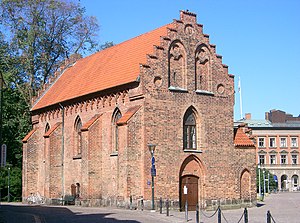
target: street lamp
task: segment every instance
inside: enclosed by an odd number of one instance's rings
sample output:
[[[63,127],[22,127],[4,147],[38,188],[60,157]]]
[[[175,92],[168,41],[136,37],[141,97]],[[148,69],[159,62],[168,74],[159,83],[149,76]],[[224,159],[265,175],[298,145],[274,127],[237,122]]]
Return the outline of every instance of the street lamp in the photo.
[[[260,176],[260,163],[258,163],[258,167],[259,179],[259,199],[261,199],[261,189]]]
[[[152,163],[151,167],[151,171],[152,185],[152,197],[151,210],[155,210],[154,203],[154,176],[156,176],[155,162],[154,153],[156,146],[155,144],[149,144],[147,145],[151,154],[151,163]]]
[[[268,193],[270,193],[270,182],[269,184],[270,180],[270,173],[268,171],[268,180],[267,178],[268,182]]]
[[[8,165],[8,202],[10,202],[10,165]]]
[[[265,177],[265,167],[263,170],[263,183],[264,189],[263,194],[265,197],[266,190]]]

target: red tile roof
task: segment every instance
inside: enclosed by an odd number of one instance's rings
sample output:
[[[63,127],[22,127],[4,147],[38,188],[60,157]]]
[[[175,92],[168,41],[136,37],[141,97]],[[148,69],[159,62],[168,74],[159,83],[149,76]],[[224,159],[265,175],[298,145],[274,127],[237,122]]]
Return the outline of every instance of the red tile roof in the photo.
[[[27,143],[28,139],[32,136],[37,129],[32,129],[24,138],[22,141],[23,143]]]
[[[238,128],[236,133],[235,135],[234,144],[235,146],[248,147],[253,147],[255,146],[253,142],[247,135],[243,130],[243,128]]]
[[[118,125],[122,125],[127,124],[130,118],[139,110],[141,106],[135,106],[130,108],[129,108],[125,114],[119,119],[117,123]]]
[[[52,131],[53,132],[58,128],[61,123],[62,122],[59,122],[57,123],[44,134],[44,137],[47,138],[51,135]]]
[[[140,72],[140,64],[145,64],[147,61],[147,54],[152,54],[154,45],[160,45],[160,36],[167,36],[167,27],[172,27],[172,23],[159,28],[109,48],[77,61],[73,66],[65,70],[63,73],[45,93],[33,106],[31,110],[36,110],[65,101],[107,89],[125,84],[131,83],[136,81]]]
[[[87,122],[82,126],[81,131],[87,131],[92,124],[98,120],[98,118],[102,115],[97,114],[94,116]]]

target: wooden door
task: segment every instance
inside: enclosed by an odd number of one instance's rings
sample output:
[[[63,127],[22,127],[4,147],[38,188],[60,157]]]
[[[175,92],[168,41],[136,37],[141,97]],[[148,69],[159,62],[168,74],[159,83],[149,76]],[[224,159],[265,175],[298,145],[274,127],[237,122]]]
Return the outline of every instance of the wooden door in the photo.
[[[190,176],[185,176],[181,177],[180,190],[180,196],[181,198],[180,203],[180,207],[181,211],[184,211],[185,210],[185,206],[186,200],[188,203],[188,210],[191,211],[195,211],[198,200],[198,178],[197,176],[189,175]]]

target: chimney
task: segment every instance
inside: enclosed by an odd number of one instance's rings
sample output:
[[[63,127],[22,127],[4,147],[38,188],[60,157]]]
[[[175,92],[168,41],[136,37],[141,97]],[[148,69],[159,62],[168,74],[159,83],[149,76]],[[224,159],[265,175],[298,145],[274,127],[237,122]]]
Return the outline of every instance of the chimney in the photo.
[[[269,117],[269,112],[265,112],[265,120],[270,120]]]
[[[247,120],[251,120],[251,113],[246,113],[245,116],[246,121]]]

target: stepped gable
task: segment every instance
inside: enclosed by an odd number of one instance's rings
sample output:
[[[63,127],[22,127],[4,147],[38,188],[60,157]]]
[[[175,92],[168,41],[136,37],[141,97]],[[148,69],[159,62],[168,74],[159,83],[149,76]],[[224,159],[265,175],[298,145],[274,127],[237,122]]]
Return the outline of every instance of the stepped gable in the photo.
[[[31,109],[32,111],[36,110],[86,95],[114,87],[138,81],[137,80],[140,72],[140,64],[146,63],[147,55],[148,54],[153,52],[153,45],[160,45],[160,36],[165,36],[167,33],[167,27],[172,27],[172,24],[168,24],[150,32],[146,33],[124,42],[101,51],[85,58],[79,60],[71,67],[65,70],[62,74],[36,102]]]

